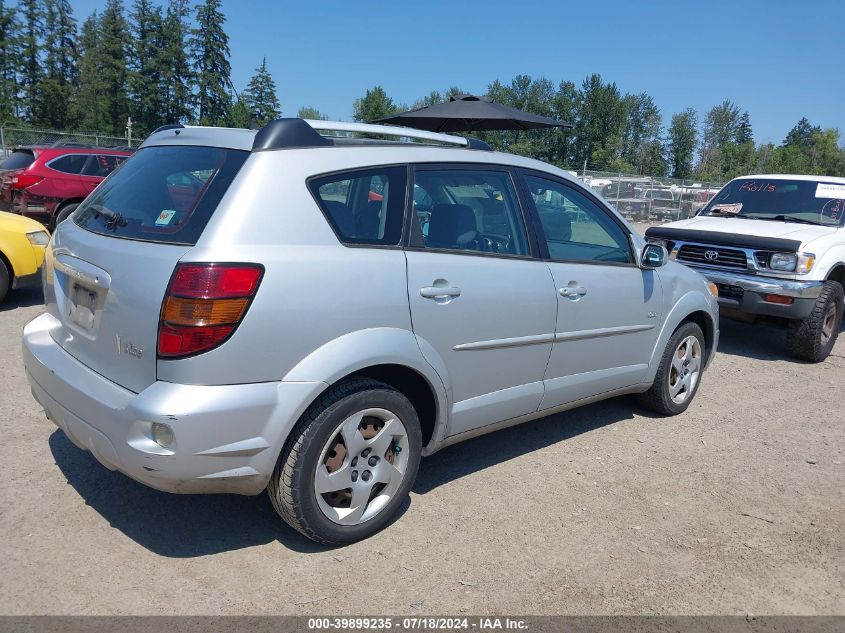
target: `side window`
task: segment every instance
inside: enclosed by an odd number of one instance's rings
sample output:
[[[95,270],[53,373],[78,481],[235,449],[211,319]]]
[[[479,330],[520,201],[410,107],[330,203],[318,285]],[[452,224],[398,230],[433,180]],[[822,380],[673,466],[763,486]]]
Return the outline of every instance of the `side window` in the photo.
[[[396,245],[401,241],[406,191],[406,167],[385,167],[337,174],[315,178],[309,181],[310,189],[328,220],[343,242],[353,244]]]
[[[415,216],[420,223],[421,230],[427,248],[432,248],[515,255],[528,255],[526,234],[510,175],[506,172],[483,170],[445,169],[441,170],[418,170],[415,175],[414,192]]]
[[[576,189],[544,178],[526,175],[525,181],[535,203],[548,247],[551,259],[561,261],[597,261],[627,263],[632,262],[627,234],[602,208]]]
[[[69,174],[77,175],[82,173],[84,167],[89,156],[85,154],[69,154],[50,161],[49,168],[58,171]]]
[[[116,167],[122,161],[123,157],[112,155],[89,155],[90,159],[82,172],[85,175],[100,177],[107,177]]]

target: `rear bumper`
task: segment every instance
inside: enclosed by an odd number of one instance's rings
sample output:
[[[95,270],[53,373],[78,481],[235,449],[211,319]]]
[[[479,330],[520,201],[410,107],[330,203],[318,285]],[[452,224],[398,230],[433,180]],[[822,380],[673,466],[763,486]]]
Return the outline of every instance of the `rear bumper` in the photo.
[[[272,382],[238,385],[202,386],[155,382],[139,394],[127,390],[90,369],[65,352],[50,336],[49,329],[55,320],[50,314],[43,314],[25,326],[23,340],[24,364],[34,397],[44,408],[47,415],[78,447],[89,451],[107,468],[117,470],[150,487],[174,493],[219,493],[258,494],[266,487],[283,444],[294,424],[306,407],[327,386],[321,382]],[[170,425],[175,439],[167,450],[152,441],[151,428],[153,421]]]
[[[768,316],[792,319],[803,319],[809,315],[821,291],[823,281],[797,281],[710,270],[692,267],[698,272],[717,285],[720,291],[719,300],[720,308],[728,314],[732,311],[753,315]],[[790,297],[793,302],[789,305],[778,304],[763,300],[766,294],[778,295],[784,297]]]

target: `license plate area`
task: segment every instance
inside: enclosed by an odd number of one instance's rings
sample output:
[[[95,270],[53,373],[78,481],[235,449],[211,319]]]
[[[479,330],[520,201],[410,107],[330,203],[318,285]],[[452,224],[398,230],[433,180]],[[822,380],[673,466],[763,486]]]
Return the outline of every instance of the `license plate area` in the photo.
[[[96,319],[99,303],[99,295],[98,291],[77,282],[72,282],[70,286],[67,317],[69,322],[86,333],[93,333],[97,319]]]

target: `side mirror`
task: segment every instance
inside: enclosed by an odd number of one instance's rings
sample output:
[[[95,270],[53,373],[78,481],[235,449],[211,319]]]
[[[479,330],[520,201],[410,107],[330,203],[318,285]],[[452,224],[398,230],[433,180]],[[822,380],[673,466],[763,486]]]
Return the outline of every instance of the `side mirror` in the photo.
[[[640,266],[644,269],[653,269],[661,267],[665,265],[669,258],[666,248],[662,244],[649,243],[643,248]]]

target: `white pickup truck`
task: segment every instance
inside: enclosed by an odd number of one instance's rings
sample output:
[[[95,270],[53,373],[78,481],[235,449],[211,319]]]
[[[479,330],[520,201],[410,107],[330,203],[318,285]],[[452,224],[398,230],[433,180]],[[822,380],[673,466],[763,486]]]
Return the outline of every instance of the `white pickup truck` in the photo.
[[[649,241],[663,242],[673,259],[695,269],[718,286],[721,316],[748,321],[764,318],[787,325],[787,350],[795,357],[812,362],[820,362],[830,354],[840,330],[843,316],[843,290],[845,276],[845,178],[795,175],[757,175],[733,179],[693,218],[650,228],[645,234]]]

